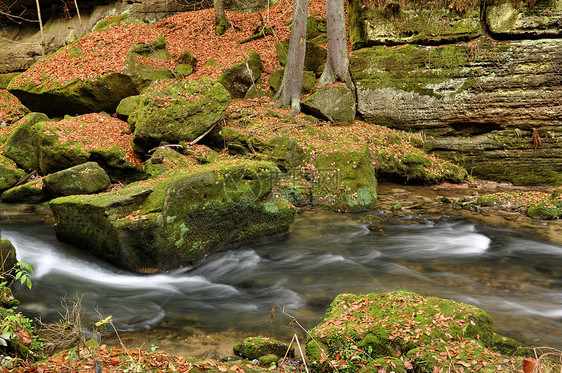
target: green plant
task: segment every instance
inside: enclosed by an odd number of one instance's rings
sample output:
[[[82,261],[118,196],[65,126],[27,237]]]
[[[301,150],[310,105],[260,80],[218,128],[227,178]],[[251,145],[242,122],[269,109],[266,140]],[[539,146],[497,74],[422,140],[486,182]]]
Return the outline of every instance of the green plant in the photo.
[[[22,285],[25,284],[30,290],[32,287],[31,275],[33,272],[33,270],[31,266],[27,263],[21,262],[17,262],[16,267],[15,277],[14,277],[16,281],[19,280]]]

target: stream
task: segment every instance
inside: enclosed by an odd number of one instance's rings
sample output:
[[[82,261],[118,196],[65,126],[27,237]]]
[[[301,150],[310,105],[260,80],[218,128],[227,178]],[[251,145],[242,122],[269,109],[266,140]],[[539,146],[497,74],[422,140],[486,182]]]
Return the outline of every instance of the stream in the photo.
[[[360,215],[314,211],[299,214],[286,240],[212,254],[198,268],[182,268],[162,274],[136,275],[114,267],[75,248],[57,241],[50,224],[39,221],[3,223],[1,234],[15,245],[19,260],[31,264],[35,271],[32,291],[21,288],[15,293],[22,303],[19,309],[46,322],[57,320],[62,311],[61,298],[68,303],[80,296],[86,325],[110,315],[119,331],[164,330],[168,333],[188,335],[192,327],[210,334],[233,329],[248,336],[260,334],[285,338],[295,332],[280,310],[295,316],[304,327],[311,328],[318,323],[333,297],[342,292],[365,293],[405,290],[470,303],[487,311],[493,317],[497,332],[534,346],[549,346],[562,349],[562,246],[536,240],[517,230],[475,225],[463,219],[406,219],[389,221],[370,226],[360,222]],[[277,304],[274,324],[271,323],[271,308]]]

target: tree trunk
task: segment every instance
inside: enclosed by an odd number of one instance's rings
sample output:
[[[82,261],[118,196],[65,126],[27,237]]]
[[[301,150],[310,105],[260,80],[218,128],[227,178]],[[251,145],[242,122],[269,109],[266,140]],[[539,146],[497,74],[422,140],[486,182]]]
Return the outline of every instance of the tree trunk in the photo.
[[[215,31],[216,35],[222,35],[228,30],[229,26],[228,20],[227,20],[224,8],[224,0],[214,0],[215,20]]]
[[[326,0],[327,37],[328,39],[328,53],[325,68],[319,80],[319,86],[321,86],[337,82],[343,82],[355,93],[354,86],[349,71],[349,54],[347,46],[347,39],[345,17],[344,0]]]
[[[291,105],[291,112],[297,115],[300,111],[300,101],[303,77],[306,46],[306,35],[308,8],[308,0],[295,0],[288,55],[282,82],[281,86],[275,97],[278,102],[277,106]]]

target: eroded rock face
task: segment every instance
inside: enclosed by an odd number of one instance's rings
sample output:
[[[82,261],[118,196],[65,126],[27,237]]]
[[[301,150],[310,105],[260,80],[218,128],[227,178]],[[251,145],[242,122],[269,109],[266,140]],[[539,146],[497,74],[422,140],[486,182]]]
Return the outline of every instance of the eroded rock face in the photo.
[[[497,37],[512,38],[559,37],[562,35],[562,0],[542,0],[536,1],[535,5],[531,7],[525,1],[515,6],[513,2],[504,0],[500,1],[488,0],[486,2],[485,19],[489,32]]]
[[[354,53],[351,63],[351,72],[357,88],[358,112],[366,121],[412,131],[422,131],[429,136],[425,148],[460,162],[476,176],[495,180],[529,184],[557,184],[562,182],[559,139],[562,134],[562,41],[558,39],[525,40],[508,42],[479,39],[474,42],[440,46],[425,46],[377,47],[361,49]],[[535,148],[532,133],[534,127],[542,140]]]
[[[278,170],[274,163],[238,160],[182,169],[169,172],[165,177],[130,184],[119,191],[89,196],[70,196],[51,200],[50,205],[56,220],[55,229],[57,238],[65,242],[77,244],[96,255],[120,267],[135,271],[151,269],[169,269],[198,261],[211,251],[230,248],[287,233],[297,211],[285,201],[271,194],[271,190],[277,181]]]

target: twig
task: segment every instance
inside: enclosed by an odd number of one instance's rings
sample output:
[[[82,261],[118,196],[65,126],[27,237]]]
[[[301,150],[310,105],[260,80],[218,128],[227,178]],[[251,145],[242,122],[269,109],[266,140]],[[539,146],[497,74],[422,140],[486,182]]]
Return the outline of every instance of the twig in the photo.
[[[203,138],[214,129],[219,122],[220,121],[224,121],[224,117],[220,120],[218,121],[213,124],[208,130],[194,140],[187,144],[190,145],[194,145]]]
[[[329,357],[313,336],[301,325],[295,317],[289,314],[285,311],[284,307],[282,307],[277,304],[275,304],[282,312],[283,314],[291,319],[291,322],[295,323],[298,326],[306,333],[317,346],[320,349],[322,356],[325,356],[330,366],[336,371],[338,370],[330,359]]]
[[[297,345],[302,358],[303,358],[303,363],[305,367],[306,372],[309,373],[305,358],[305,354],[303,353],[297,334],[294,334],[290,344],[283,358],[279,364],[280,367],[284,362],[288,355],[292,346],[296,339],[296,341]]]

